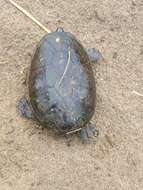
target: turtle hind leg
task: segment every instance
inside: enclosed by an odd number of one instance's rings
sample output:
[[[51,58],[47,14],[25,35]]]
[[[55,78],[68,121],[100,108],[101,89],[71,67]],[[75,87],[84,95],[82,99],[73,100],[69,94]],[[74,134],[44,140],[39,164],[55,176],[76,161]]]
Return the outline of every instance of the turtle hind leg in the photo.
[[[24,97],[22,97],[19,101],[17,107],[19,111],[21,116],[28,119],[33,119],[34,118],[33,115],[32,110],[31,112],[30,106],[28,100]]]
[[[89,48],[91,49],[87,49],[87,53],[89,57],[90,61],[95,62],[99,61],[103,59],[102,55],[99,51],[99,50],[94,49],[96,48]]]
[[[85,127],[81,129],[80,134],[81,140],[82,138],[83,143],[95,143],[97,140],[96,136],[97,138],[99,134],[99,130],[97,129],[96,128],[96,127],[90,125],[90,124]]]

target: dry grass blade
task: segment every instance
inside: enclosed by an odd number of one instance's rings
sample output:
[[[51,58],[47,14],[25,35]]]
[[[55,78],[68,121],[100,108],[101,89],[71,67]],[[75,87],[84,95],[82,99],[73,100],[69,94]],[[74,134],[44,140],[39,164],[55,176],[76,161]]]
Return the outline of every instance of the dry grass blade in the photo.
[[[48,33],[52,32],[48,29],[37,20],[28,12],[20,6],[15,2],[12,0],[8,0],[11,4],[19,10],[25,15],[29,18],[41,28]]]
[[[143,97],[143,94],[140,93],[136,91],[133,91],[131,92],[141,97]]]
[[[79,128],[74,130],[73,130],[66,133],[66,135],[68,135],[74,133],[75,133],[81,130],[83,128]]]
[[[71,55],[70,48],[68,54],[68,59],[67,64],[64,71],[62,76],[59,82],[59,86],[60,86],[67,71],[71,58],[70,59]]]

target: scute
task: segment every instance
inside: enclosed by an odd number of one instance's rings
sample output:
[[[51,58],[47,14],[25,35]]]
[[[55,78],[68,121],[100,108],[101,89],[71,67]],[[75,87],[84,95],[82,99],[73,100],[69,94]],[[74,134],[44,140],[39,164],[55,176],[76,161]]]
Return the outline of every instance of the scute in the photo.
[[[71,130],[76,129],[80,127],[84,127],[90,120],[94,112],[95,104],[95,82],[89,58],[85,50],[78,40],[70,33],[56,31],[50,34],[47,34],[40,42],[38,46],[32,61],[30,70],[28,86],[29,92],[30,103],[32,107],[34,114],[36,118],[42,125],[46,127],[50,127],[60,132],[65,133]]]

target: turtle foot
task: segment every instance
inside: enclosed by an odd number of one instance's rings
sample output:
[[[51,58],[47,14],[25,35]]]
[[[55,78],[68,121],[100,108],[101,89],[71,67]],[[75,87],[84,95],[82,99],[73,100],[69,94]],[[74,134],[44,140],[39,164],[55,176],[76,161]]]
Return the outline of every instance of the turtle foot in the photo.
[[[24,97],[22,97],[19,101],[17,107],[22,117],[29,119],[32,119],[33,117],[32,111],[31,111],[28,100]]]

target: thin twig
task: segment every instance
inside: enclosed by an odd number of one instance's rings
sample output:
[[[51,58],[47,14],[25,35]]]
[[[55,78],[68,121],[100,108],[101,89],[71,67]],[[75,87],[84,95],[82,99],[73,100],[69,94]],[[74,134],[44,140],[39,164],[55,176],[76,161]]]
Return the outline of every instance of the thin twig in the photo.
[[[59,82],[59,86],[60,86],[67,71],[70,61],[71,57],[70,59],[71,55],[71,52],[69,48],[68,57],[68,59],[67,64],[64,71],[62,76]]]
[[[137,92],[137,91],[133,91],[131,92],[139,96],[143,97],[143,94]]]
[[[73,130],[66,133],[66,135],[68,135],[79,131],[83,128],[79,128],[74,130]]]
[[[9,0],[10,3],[19,10],[25,15],[29,18],[41,28],[48,33],[52,32],[48,29],[37,20],[28,12],[20,6],[15,2],[13,0]]]

